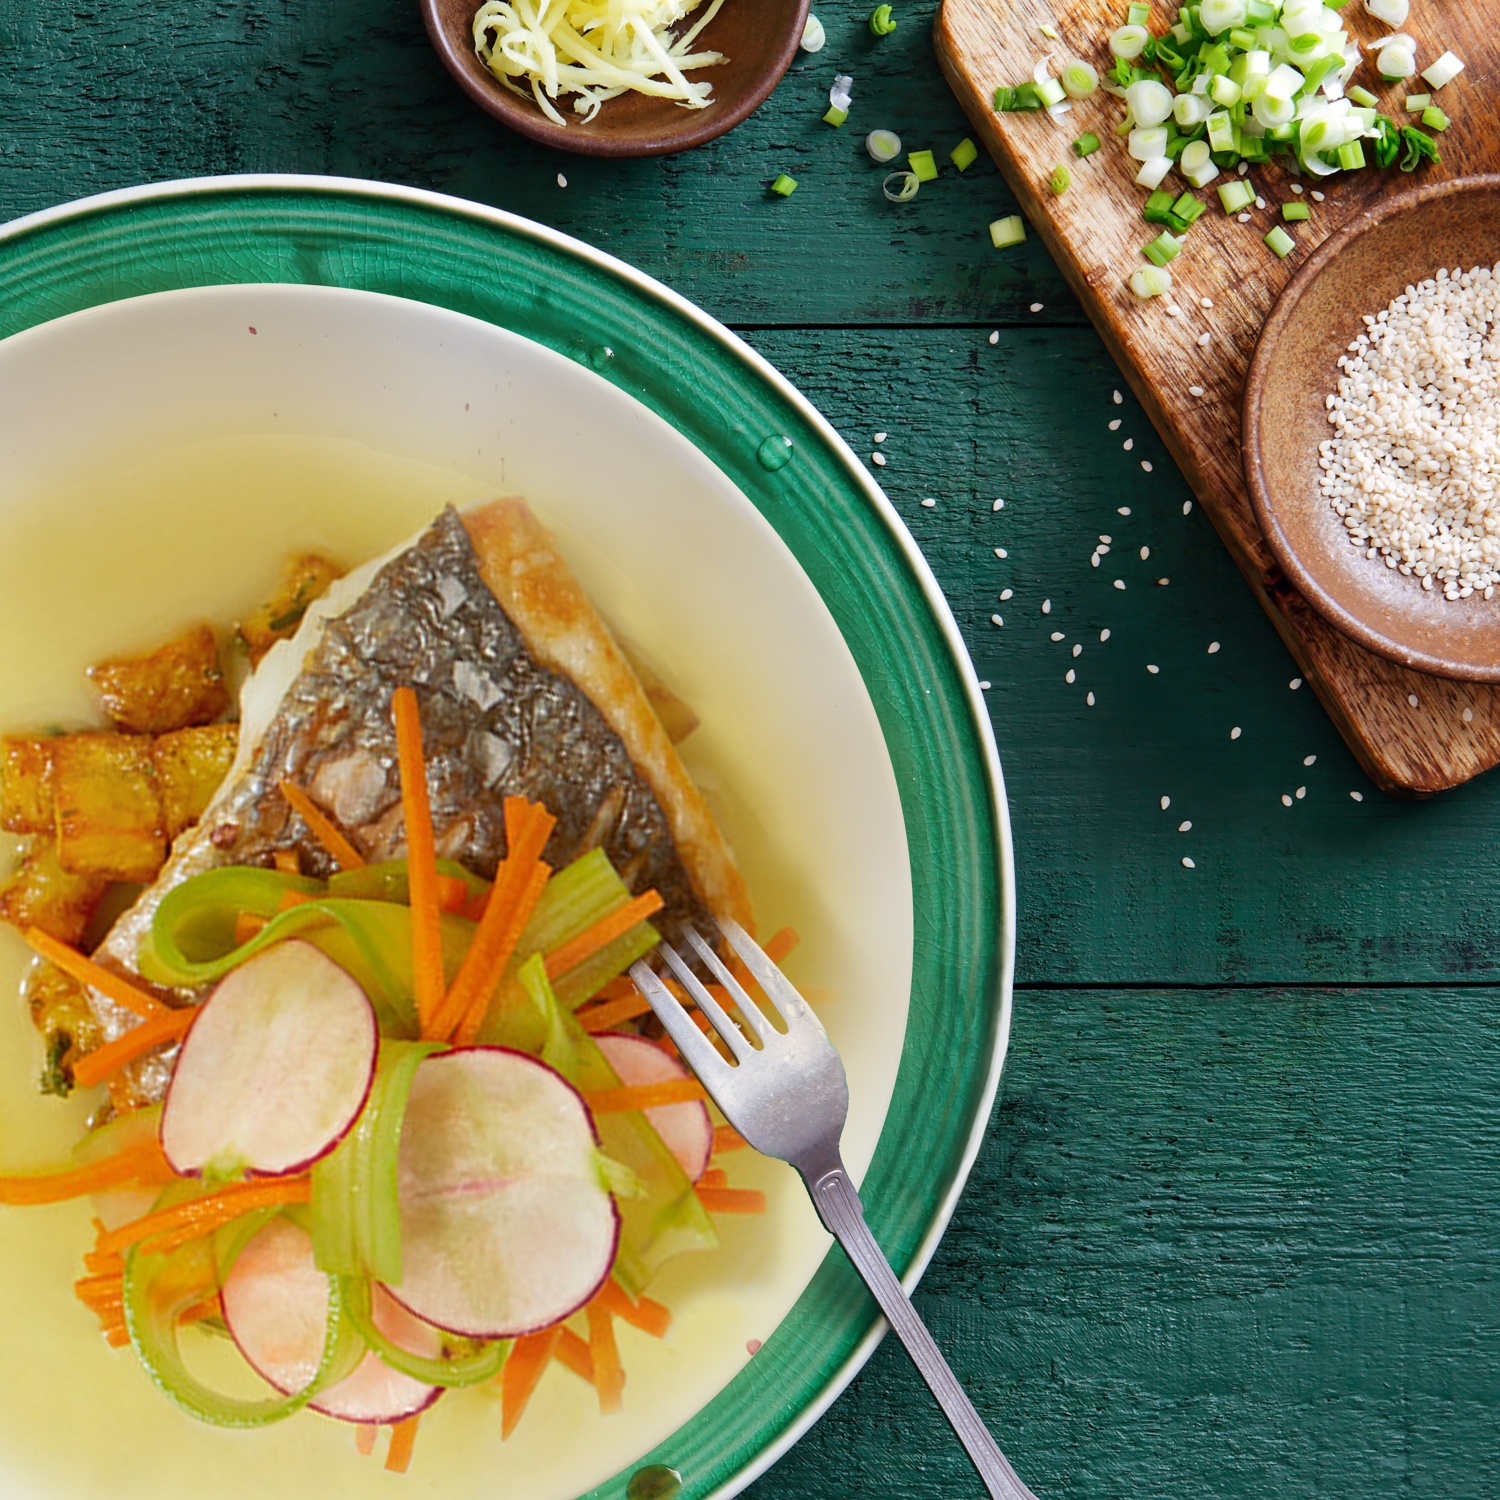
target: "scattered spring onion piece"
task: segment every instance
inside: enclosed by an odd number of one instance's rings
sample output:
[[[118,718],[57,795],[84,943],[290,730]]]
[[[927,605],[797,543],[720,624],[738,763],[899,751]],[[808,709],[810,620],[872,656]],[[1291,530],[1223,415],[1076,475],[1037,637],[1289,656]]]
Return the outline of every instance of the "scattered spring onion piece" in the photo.
[[[1440,89],[1455,78],[1464,68],[1465,64],[1451,51],[1445,51],[1435,62],[1422,72],[1422,77],[1435,89]]]
[[[1066,94],[1060,81],[1054,78],[1047,77],[1033,82],[1035,91],[1043,106],[1049,109],[1064,103]]]
[[[865,144],[868,155],[878,163],[890,162],[901,154],[902,144],[899,136],[889,130],[877,129],[867,135]]]
[[[1071,184],[1071,175],[1066,166],[1058,165],[1053,170],[1050,176],[1049,185],[1051,193],[1055,196],[1062,196],[1068,189]]]
[[[1270,230],[1264,237],[1264,242],[1279,258],[1284,259],[1295,247],[1295,240],[1278,224]]]
[[[799,43],[801,50],[810,53],[816,53],[822,50],[826,42],[826,30],[816,15],[809,14]]]
[[[897,23],[892,13],[892,7],[888,4],[880,4],[870,14],[868,25],[872,34],[877,37],[881,37],[891,34],[896,28]]]
[[[913,172],[902,170],[890,174],[882,181],[882,191],[887,200],[893,203],[906,203],[915,197],[920,187],[920,181]]]
[[[1150,16],[1151,9],[1150,4],[1143,0],[1135,0],[1128,6],[1127,21],[1129,25],[1145,25]]]
[[[1151,39],[1150,34],[1143,25],[1135,24],[1128,24],[1115,30],[1109,38],[1109,47],[1111,52],[1117,59],[1132,60],[1142,55]]]
[[[1254,203],[1256,194],[1253,186],[1243,178],[1237,178],[1218,186],[1217,192],[1225,213],[1231,215],[1241,212]]]
[[[1367,12],[1387,24],[1398,28],[1406,23],[1409,12],[1409,0],[1365,0],[1365,8]]]
[[[1172,278],[1170,272],[1163,267],[1148,265],[1136,268],[1129,279],[1130,288],[1137,297],[1143,300],[1148,300],[1168,293],[1172,286]]]
[[[1134,179],[1137,184],[1146,187],[1154,192],[1170,173],[1174,162],[1166,155],[1144,162]]]
[[[1180,253],[1183,241],[1169,231],[1164,229],[1157,238],[1142,248],[1142,253],[1155,267],[1164,267]]]
[[[989,226],[989,232],[993,246],[998,249],[1010,248],[1020,244],[1026,239],[1026,232],[1023,218],[1019,215],[1013,215],[992,221]]]
[[[1191,192],[1185,192],[1174,201],[1172,212],[1174,216],[1184,229],[1197,222],[1206,210],[1206,205]]]
[[[1043,102],[1035,84],[1028,81],[1019,85],[1001,85],[996,88],[993,101],[996,112],[1010,112],[1040,110],[1043,106]]]
[[[831,105],[822,117],[824,122],[836,127],[841,126],[848,118],[848,110]]]
[[[1353,170],[1365,167],[1366,161],[1361,143],[1358,139],[1346,142],[1337,148],[1336,155],[1339,166],[1347,170]]]
[[[1072,148],[1074,152],[1080,159],[1088,157],[1099,150],[1101,146],[1100,138],[1094,132],[1086,132],[1073,141]]]
[[[1310,206],[1304,202],[1299,201],[1289,201],[1283,204],[1281,210],[1282,220],[1289,222],[1310,220]]]
[[[1361,86],[1355,85],[1347,89],[1346,96],[1353,103],[1363,108],[1378,108],[1379,100],[1375,95]]]
[[[797,180],[786,173],[780,173],[770,185],[770,191],[774,194],[785,198],[791,196],[797,188]]]
[[[1440,132],[1446,131],[1451,123],[1450,119],[1442,109],[1436,106],[1430,106],[1422,111],[1421,118],[1422,123],[1430,129]]]
[[[1400,167],[1403,172],[1412,172],[1425,160],[1430,160],[1436,163],[1442,162],[1436,146],[1429,136],[1412,126],[1406,126],[1401,129],[1400,134],[1402,149]]]
[[[1061,86],[1068,99],[1081,100],[1092,96],[1098,88],[1099,79],[1097,70],[1083,59],[1073,58],[1065,65],[1059,77]]]
[[[1143,208],[1143,218],[1148,222],[1166,226],[1176,200],[1171,192],[1158,189],[1150,194]]]
[[[1404,101],[1404,108],[1411,113],[1420,113],[1431,105],[1432,97],[1430,93],[1414,93],[1407,96]]]
[[[922,150],[908,153],[908,162],[910,170],[921,183],[937,179],[938,171],[933,152],[929,150]]]
[[[964,138],[950,153],[950,160],[959,172],[963,172],[978,159],[978,150],[972,139]]]

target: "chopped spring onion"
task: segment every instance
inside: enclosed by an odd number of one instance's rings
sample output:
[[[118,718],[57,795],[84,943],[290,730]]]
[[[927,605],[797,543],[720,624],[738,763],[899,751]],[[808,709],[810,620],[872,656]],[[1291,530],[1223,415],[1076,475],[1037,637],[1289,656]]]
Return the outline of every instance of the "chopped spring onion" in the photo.
[[[1295,240],[1278,224],[1264,238],[1264,242],[1279,258],[1284,259],[1295,247]]]
[[[1080,59],[1074,58],[1067,63],[1060,74],[1060,81],[1065,94],[1072,99],[1079,100],[1092,96],[1098,87],[1099,79],[1097,70],[1090,64]]]
[[[844,74],[837,74],[829,94],[830,103],[834,108],[846,111],[852,106],[852,98],[851,94],[853,81],[852,76]]]
[[[999,219],[990,223],[989,232],[993,246],[998,249],[1010,248],[1020,244],[1026,239],[1025,222],[1019,214]]]
[[[1422,111],[1421,118],[1422,123],[1429,128],[1441,132],[1446,131],[1452,122],[1442,109],[1436,106],[1429,106]]]
[[[1148,265],[1140,267],[1133,271],[1129,279],[1129,285],[1133,293],[1142,300],[1150,300],[1170,292],[1172,285],[1171,273],[1163,267]]]
[[[1085,132],[1073,142],[1072,148],[1076,156],[1080,158],[1085,158],[1098,151],[1102,146],[1099,138],[1094,132]]]
[[[1175,218],[1185,229],[1196,223],[1206,210],[1206,205],[1191,192],[1184,192],[1173,204],[1172,213]]]
[[[1067,97],[1063,86],[1057,79],[1050,77],[1033,81],[1035,90],[1044,107],[1050,108],[1062,104]]]
[[[1155,126],[1148,128],[1140,128],[1133,130],[1130,134],[1127,147],[1129,155],[1137,161],[1148,162],[1166,155],[1169,142],[1169,133],[1165,126]]]
[[[1134,180],[1139,185],[1155,190],[1171,171],[1173,164],[1171,157],[1163,155],[1143,163]]]
[[[1175,201],[1173,194],[1168,191],[1156,190],[1151,193],[1143,208],[1143,218],[1148,222],[1167,226]]]
[[[1241,85],[1226,74],[1216,74],[1209,83],[1209,97],[1216,103],[1227,109],[1240,102],[1243,91]]]
[[[896,28],[896,21],[892,14],[892,7],[888,4],[880,4],[871,12],[868,23],[869,29],[874,36],[881,37],[891,34]]]
[[[816,53],[822,50],[826,42],[826,30],[816,15],[810,13],[805,24],[800,44],[801,50],[810,53]]]
[[[769,186],[771,192],[782,197],[789,197],[794,193],[797,187],[797,180],[785,173],[780,173]]]
[[[1414,93],[1407,96],[1404,101],[1404,106],[1408,112],[1419,113],[1429,107],[1433,101],[1430,93]]]
[[[1183,241],[1164,228],[1157,238],[1142,248],[1142,255],[1155,266],[1164,267],[1181,252]]]
[[[964,138],[950,153],[950,160],[959,172],[963,172],[978,159],[978,150],[971,138]]]
[[[1071,174],[1066,166],[1058,165],[1053,169],[1049,181],[1050,190],[1054,196],[1062,196],[1068,189],[1071,184]]]
[[[1110,51],[1116,58],[1128,61],[1140,57],[1151,39],[1150,34],[1143,25],[1131,24],[1119,28],[1110,35],[1109,42]]]
[[[1189,130],[1206,121],[1213,112],[1213,107],[1208,98],[1190,93],[1176,96],[1173,106],[1173,118],[1180,129]]]
[[[1212,151],[1233,152],[1235,137],[1235,128],[1228,111],[1220,111],[1211,115],[1206,123],[1209,143]]]
[[[1426,159],[1440,164],[1441,159],[1436,146],[1430,137],[1414,127],[1408,126],[1400,129],[1401,152],[1400,169],[1405,172],[1412,172]]]
[[[1282,205],[1281,212],[1283,220],[1288,222],[1303,221],[1310,219],[1310,206],[1301,200],[1287,202]]]
[[[1365,0],[1365,10],[1371,15],[1393,27],[1398,28],[1405,24],[1409,13],[1409,0]]]
[[[1242,27],[1248,18],[1247,0],[1203,0],[1196,13],[1199,24],[1213,37],[1227,30]]]
[[[1440,89],[1463,71],[1465,65],[1452,51],[1446,51],[1432,65],[1423,71],[1422,76],[1434,89]]]
[[[899,136],[888,130],[878,129],[867,134],[865,144],[868,155],[877,163],[885,163],[893,160],[902,153],[902,143]]]
[[[1171,91],[1157,79],[1144,79],[1131,84],[1126,90],[1126,99],[1137,126],[1145,128],[1160,126],[1172,116],[1174,98]]]
[[[1377,66],[1382,78],[1388,81],[1401,81],[1414,75],[1416,71],[1415,53],[1402,46],[1388,46],[1381,49],[1377,58]]]
[[[1043,107],[1041,98],[1034,83],[1029,81],[1022,84],[1013,86],[1002,85],[996,88],[993,104],[996,112],[1011,112],[1033,110],[1038,110]]]
[[[1244,178],[1237,178],[1218,186],[1217,192],[1225,213],[1231,215],[1239,213],[1254,203],[1256,195],[1254,188]]]
[[[902,170],[889,174],[882,182],[882,191],[887,200],[893,203],[906,203],[915,197],[920,187],[920,181],[914,172]]]
[[[1338,147],[1336,154],[1339,167],[1348,170],[1354,170],[1366,166],[1366,161],[1361,143],[1356,139],[1345,143]]]
[[[1184,148],[1179,164],[1184,176],[1195,187],[1204,187],[1218,175],[1218,168],[1212,161],[1210,147],[1206,141],[1196,140],[1191,142]]]
[[[1127,10],[1127,23],[1133,25],[1144,26],[1150,16],[1151,9],[1150,4],[1143,0],[1133,0]]]
[[[928,150],[908,152],[908,162],[910,170],[916,177],[919,182],[927,182],[937,179],[938,173],[933,152]]]
[[[847,120],[848,110],[831,105],[822,117],[823,121],[835,127],[841,126]]]
[[[1361,86],[1356,85],[1347,89],[1346,95],[1354,104],[1367,108],[1378,108],[1379,101],[1377,97]]]

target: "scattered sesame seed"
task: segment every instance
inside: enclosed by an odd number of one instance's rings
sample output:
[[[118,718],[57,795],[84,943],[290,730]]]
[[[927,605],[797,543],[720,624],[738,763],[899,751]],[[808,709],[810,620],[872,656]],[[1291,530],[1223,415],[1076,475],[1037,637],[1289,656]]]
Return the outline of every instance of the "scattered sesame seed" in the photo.
[[[1127,587],[1123,580],[1115,579],[1112,584],[1116,589],[1123,590]]]
[[[1114,404],[1118,405],[1123,404],[1123,397],[1121,393],[1117,388],[1112,393],[1112,397]]]
[[[1043,310],[1044,303],[1039,302],[1030,304],[1030,311],[1033,313],[1037,313]]]
[[[1128,517],[1131,513],[1131,507],[1127,506],[1117,507],[1117,513],[1122,516]]]
[[[1205,387],[1194,385],[1189,387],[1189,394],[1196,398],[1201,398],[1205,393]]]
[[[1099,542],[1106,547],[1112,543],[1112,536],[1108,534],[1099,534]]]
[[[988,337],[989,344],[993,345],[997,345],[999,341],[999,333],[998,330],[992,331]]]
[[[1325,200],[1325,194],[1321,191],[1315,189],[1311,191],[1311,197],[1316,201],[1321,202]]]
[[[1266,200],[1258,195],[1255,201],[1257,208],[1263,210],[1266,206]]]
[[[1005,560],[1009,557],[1006,548],[997,547],[993,549],[995,555],[998,559]]]
[[[1356,790],[1351,790],[1349,794],[1350,798],[1357,802],[1362,802],[1364,799],[1363,793]]]
[[[1045,598],[1041,606],[1041,612],[1044,614],[1049,614],[1051,610],[1051,600]]]
[[[1099,639],[1100,639],[1101,644],[1106,642],[1110,639],[1111,631],[1108,627],[1101,630]]]
[[[1170,580],[1166,577],[1162,577],[1157,580],[1158,586],[1168,586]]]
[[[1100,555],[1097,549],[1091,556],[1090,561],[1090,565],[1096,568],[1100,565]]]
[[[1112,432],[1117,431],[1122,424],[1122,418],[1115,418],[1110,421],[1107,428]]]
[[[1014,591],[1008,588],[1000,592],[999,598],[1003,602],[1008,601],[1013,595]]]
[[[1212,332],[1206,331],[1197,337],[1197,343],[1199,347],[1208,347],[1212,341]]]
[[[992,504],[992,512],[998,512],[1004,508],[1005,502],[1003,498],[996,498]]]
[[[1075,643],[1071,649],[1071,653],[1074,658],[1080,656],[1083,649],[1081,643]]]
[[[1134,442],[1133,438],[1127,438],[1122,445],[1123,450],[1127,452],[1133,450]]]
[[[1163,795],[1160,799],[1160,806],[1163,811],[1168,810],[1171,804],[1170,795]]]
[[[883,443],[888,438],[888,433],[884,431],[880,431],[873,434],[873,441],[877,444]]]
[[[1464,722],[1469,723],[1473,721],[1473,709],[1466,707],[1463,711],[1462,717]]]
[[[936,498],[923,498],[920,503],[923,508],[934,508],[937,504]]]
[[[1238,165],[1238,175],[1243,176],[1247,175],[1249,168],[1248,163],[1242,161]]]
[[[1214,305],[1213,300],[1208,297],[1200,297],[1199,302],[1200,306],[1205,309],[1212,309]]]
[[[1221,648],[1219,641],[1212,641],[1207,648],[1207,654],[1217,654]]]
[[[1148,546],[1142,546],[1139,551],[1140,560],[1148,560],[1150,554],[1150,550]]]
[[[566,188],[568,184],[566,176],[563,173],[559,172],[556,177],[557,184],[559,188]]]
[[[1146,669],[1149,674],[1155,675],[1159,674],[1160,670],[1159,666],[1154,664],[1147,664]]]
[[[872,462],[877,466],[885,466],[886,462],[885,456],[878,451],[871,454]]]
[[[1293,799],[1288,794],[1281,794],[1280,800],[1284,806],[1289,807],[1293,806]]]
[[[1179,315],[1180,309],[1174,304],[1167,304],[1164,309],[1167,316],[1175,318]]]
[[[1296,194],[1300,195],[1304,192],[1304,188],[1301,184],[1293,183],[1291,186],[1291,191]]]
[[[1411,707],[1416,708],[1420,706],[1420,700],[1416,694],[1409,694],[1407,700]]]
[[[1307,790],[1305,786],[1300,786],[1296,789],[1295,796],[1298,800],[1305,798]]]
[[[1086,704],[1091,707],[1095,705],[1095,695],[1091,690],[1086,697]]]
[[[991,623],[997,627],[1003,627],[1003,618],[997,614],[993,614],[991,617]]]
[[[1184,502],[1182,513],[1185,517],[1191,513],[1193,502],[1191,500]]]
[[[1188,869],[1194,869],[1196,868],[1194,860],[1189,857],[1184,856],[1181,861],[1183,866]]]
[[[1185,820],[1178,825],[1178,832],[1185,833],[1191,830],[1192,824],[1190,820]]]
[[[986,680],[981,680],[978,685],[981,690],[985,691],[990,690],[992,685],[990,681]]]
[[[1289,689],[1295,691],[1302,687],[1303,680],[1299,677],[1295,677],[1289,681]]]
[[[1055,631],[1051,633],[1050,638],[1053,642],[1060,642],[1065,638],[1064,633],[1059,631]]]
[[[1251,219],[1251,215],[1247,212],[1242,212],[1236,217],[1241,224],[1249,223]]]
[[[1150,461],[1142,460],[1140,466],[1143,471],[1148,473],[1153,472],[1153,465]]]
[[[1076,672],[1070,668],[1065,675],[1065,682],[1072,685],[1076,680]]]
[[[1230,734],[1231,740],[1236,740],[1241,737],[1242,731],[1241,727],[1236,726],[1231,729]]]
[[[1305,757],[1304,756],[1303,763],[1305,767],[1310,767],[1315,764],[1317,758],[1316,753]]]

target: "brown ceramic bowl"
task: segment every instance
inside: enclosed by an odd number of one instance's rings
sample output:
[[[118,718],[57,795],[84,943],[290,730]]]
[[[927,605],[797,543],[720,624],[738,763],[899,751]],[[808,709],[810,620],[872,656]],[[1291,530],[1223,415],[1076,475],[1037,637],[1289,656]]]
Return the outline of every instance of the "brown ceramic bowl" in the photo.
[[[728,0],[698,38],[701,46],[722,52],[728,61],[687,75],[694,81],[707,80],[713,83],[713,101],[703,109],[688,109],[674,102],[631,93],[605,103],[591,123],[582,123],[572,112],[572,96],[560,96],[557,104],[568,123],[558,127],[531,101],[504,88],[475,55],[471,24],[482,0],[419,0],[429,38],[448,71],[477,105],[502,123],[538,142],[577,153],[607,157],[644,157],[676,153],[712,140],[740,123],[767,98],[793,61],[804,27],[811,0]]]
[[[1500,263],[1500,175],[1452,180],[1394,195],[1359,215],[1321,245],[1283,291],[1260,337],[1247,382],[1242,426],[1244,471],[1259,522],[1284,571],[1318,612],[1354,640],[1417,671],[1470,680],[1500,681],[1500,589],[1490,602],[1476,596],[1453,602],[1359,550],[1318,488],[1318,444],[1331,436],[1324,399],[1337,388],[1337,358],[1363,329],[1362,315],[1380,312],[1409,285],[1430,278],[1444,265],[1451,271]]]

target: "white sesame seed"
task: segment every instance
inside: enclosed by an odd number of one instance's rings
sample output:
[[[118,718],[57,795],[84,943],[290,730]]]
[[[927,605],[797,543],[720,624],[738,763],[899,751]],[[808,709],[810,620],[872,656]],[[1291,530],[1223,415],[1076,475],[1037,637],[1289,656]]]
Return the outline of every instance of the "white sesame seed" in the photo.
[[[1009,557],[1006,548],[997,547],[993,549],[995,555],[998,559],[1005,560]]]
[[[1463,711],[1462,717],[1464,722],[1469,723],[1473,721],[1473,709],[1466,707]]]
[[[1168,810],[1171,804],[1170,795],[1163,795],[1160,799],[1160,806],[1163,811]]]
[[[1191,830],[1192,824],[1190,820],[1185,820],[1178,825],[1178,832],[1185,833]]]
[[[871,454],[872,462],[877,466],[883,467],[886,463],[886,459],[884,455],[878,451]]]
[[[1212,332],[1206,331],[1197,337],[1197,343],[1199,347],[1207,347],[1212,341]]]
[[[1065,682],[1072,685],[1076,679],[1076,672],[1070,668],[1065,675]]]
[[[1289,690],[1297,691],[1302,685],[1303,680],[1299,677],[1295,677],[1289,681]]]
[[[1188,388],[1189,394],[1196,398],[1201,398],[1205,393],[1205,387],[1194,385]]]
[[[1306,786],[1299,786],[1296,790],[1295,797],[1300,800],[1306,796]]]
[[[873,441],[877,444],[883,443],[888,438],[888,433],[884,431],[880,431],[873,434]]]
[[[1184,856],[1181,862],[1184,867],[1188,869],[1195,869],[1196,867],[1194,860],[1189,857]]]
[[[1182,513],[1185,517],[1191,513],[1193,502],[1191,500],[1184,502]]]
[[[1411,707],[1416,708],[1420,706],[1420,700],[1416,694],[1408,694],[1407,701]]]
[[[1090,562],[1090,566],[1097,568],[1100,564],[1100,558],[1099,551],[1097,550],[1091,555]]]
[[[1167,304],[1164,309],[1167,316],[1174,318],[1179,316],[1180,309],[1174,304]]]
[[[1242,212],[1237,216],[1238,222],[1242,224],[1249,223],[1251,219],[1251,215],[1247,212]]]
[[[1296,194],[1301,195],[1304,191],[1303,185],[1293,183],[1291,186],[1291,191]]]
[[[1117,513],[1122,516],[1128,517],[1131,513],[1131,507],[1127,506],[1117,507]]]
[[[1247,175],[1249,168],[1248,163],[1242,161],[1238,165],[1238,175],[1243,176]]]
[[[1116,589],[1123,590],[1127,587],[1122,579],[1115,579],[1112,584]]]
[[[1140,466],[1143,471],[1148,473],[1153,472],[1153,465],[1150,461],[1142,460]]]
[[[1154,664],[1147,664],[1146,669],[1149,674],[1155,675],[1159,674],[1160,670],[1159,666]]]
[[[923,508],[934,508],[937,504],[937,500],[931,497],[922,499],[920,503]]]
[[[1004,508],[1005,502],[1003,498],[996,498],[992,504],[992,512],[998,512]]]
[[[1115,418],[1110,421],[1107,428],[1112,432],[1117,431],[1122,424],[1122,418]]]
[[[997,627],[1003,627],[1003,618],[997,614],[993,614],[991,617],[991,623]]]
[[[1304,756],[1303,763],[1305,767],[1310,767],[1315,764],[1317,758],[1316,753],[1305,757]]]
[[[991,689],[992,685],[990,681],[986,680],[981,680],[978,685],[981,690],[986,691]]]
[[[557,184],[559,188],[566,188],[568,184],[566,176],[563,173],[559,172],[556,177]]]
[[[1030,311],[1033,313],[1037,313],[1043,310],[1044,303],[1039,302],[1030,304]]]
[[[1293,804],[1293,800],[1292,797],[1286,794],[1282,794],[1280,799],[1283,805],[1290,808]]]
[[[1051,600],[1045,598],[1041,606],[1041,612],[1048,615],[1051,611]]]
[[[1212,641],[1207,648],[1207,654],[1217,654],[1221,648],[1219,641]]]
[[[1112,536],[1108,534],[1099,534],[1099,543],[1106,547],[1112,543]]]
[[[1166,577],[1162,577],[1157,580],[1158,586],[1168,586],[1170,580]]]
[[[1108,627],[1101,630],[1099,639],[1100,639],[1101,644],[1107,642],[1111,636],[1111,631]]]
[[[1150,550],[1148,546],[1142,546],[1139,550],[1140,559],[1144,561],[1148,559],[1150,554]]]
[[[1230,734],[1231,740],[1236,740],[1241,737],[1242,731],[1241,727],[1236,726],[1231,729]]]
[[[1198,304],[1205,309],[1212,309],[1214,305],[1213,300],[1208,297],[1201,297]]]
[[[1325,195],[1322,191],[1314,189],[1310,195],[1314,200],[1320,202],[1325,201]]]
[[[1122,445],[1123,450],[1127,452],[1133,450],[1134,442],[1133,438],[1127,438]]]
[[[1362,802],[1364,799],[1363,793],[1356,790],[1351,790],[1349,794],[1350,798],[1357,802]]]
[[[999,333],[998,330],[992,331],[988,337],[989,344],[993,345],[997,345],[999,341]]]
[[[1086,704],[1091,707],[1095,705],[1095,695],[1091,690],[1086,697]]]
[[[1002,602],[1008,601],[1013,595],[1014,591],[1008,588],[1001,591],[999,597]]]
[[[1264,209],[1266,206],[1266,201],[1262,196],[1257,196],[1255,202],[1257,209]]]
[[[1083,649],[1081,643],[1075,643],[1071,649],[1071,653],[1074,658],[1080,656]]]
[[[1123,397],[1121,393],[1117,388],[1112,393],[1112,397],[1114,404],[1118,405],[1123,404]]]
[[[1065,639],[1064,633],[1059,631],[1055,631],[1051,633],[1050,638],[1053,642],[1059,642]]]

